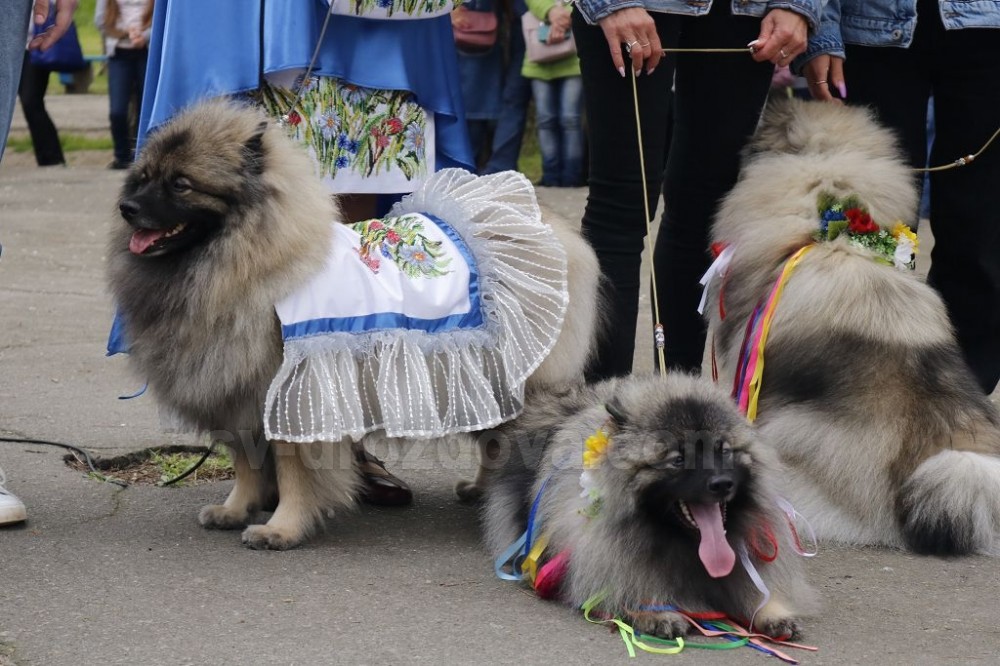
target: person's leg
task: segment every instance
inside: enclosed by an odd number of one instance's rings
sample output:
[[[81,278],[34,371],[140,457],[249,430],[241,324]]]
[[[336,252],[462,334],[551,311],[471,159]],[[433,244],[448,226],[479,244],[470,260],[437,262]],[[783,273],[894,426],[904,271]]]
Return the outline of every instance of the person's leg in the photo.
[[[561,130],[561,164],[560,185],[564,187],[577,187],[582,185],[584,145],[582,122],[582,80],[578,75],[561,79],[562,85],[559,103],[559,122]]]
[[[10,128],[24,57],[24,50],[31,5],[30,0],[7,0],[0,3],[0,161],[2,159]],[[21,522],[26,519],[26,510],[24,504],[15,496],[5,489],[6,479],[0,469],[0,526]]]
[[[701,294],[700,278],[709,266],[709,230],[719,201],[737,181],[742,148],[755,128],[770,88],[773,66],[737,54],[679,54],[675,81],[674,120],[664,188],[665,211],[657,239],[654,257],[660,315],[666,338],[666,361],[669,367],[700,372],[705,344],[705,324],[697,309]],[[680,47],[723,47],[747,43],[758,35],[760,19],[730,15],[729,3],[716,3],[707,17],[686,17],[681,20]]]
[[[525,45],[519,18],[510,24],[510,49],[504,79],[501,111],[493,137],[491,156],[482,171],[486,174],[517,169],[527,115],[528,106],[531,99],[531,81],[521,75],[525,52]]]
[[[10,128],[22,68],[31,4],[31,0],[6,0],[0,3],[0,159],[2,159]]]
[[[995,143],[968,166],[931,174],[930,218],[935,240],[928,280],[941,294],[946,304],[962,350],[980,385],[987,394],[994,391],[1000,378],[1000,146]],[[996,130],[1000,111],[1000,31],[985,29],[945,31],[936,12],[933,16],[933,38],[928,47],[927,62],[932,71],[936,132],[931,159],[932,165],[947,164],[958,158],[978,151]]]
[[[29,57],[25,56],[18,93],[24,115],[26,119],[32,140],[37,166],[47,166],[64,164],[65,160],[59,141],[58,133],[45,107],[44,100],[50,76],[50,71],[31,65]]]
[[[532,79],[532,90],[535,101],[535,109],[538,140],[542,161],[542,176],[539,184],[543,186],[555,186],[559,184],[560,166],[560,139],[559,132],[558,99],[559,79],[549,81],[538,79]]]
[[[895,131],[906,159],[913,167],[924,167],[927,160],[927,111],[931,88],[929,73],[922,64],[924,58],[918,55],[926,39],[925,22],[919,21],[912,49],[869,47],[848,45],[846,50],[845,73],[849,104],[871,106],[881,122]],[[914,173],[914,183],[918,185],[923,176]],[[918,220],[909,220],[908,224],[915,227]]]
[[[589,150],[588,198],[583,219],[583,233],[596,252],[604,278],[605,309],[608,319],[603,329],[615,332],[599,339],[595,360],[587,376],[593,380],[628,374],[632,369],[638,309],[641,259],[646,231],[645,205],[654,214],[661,189],[668,128],[667,121],[673,75],[673,58],[664,59],[651,76],[643,74],[637,80],[645,171],[640,166],[636,122],[632,104],[633,97],[632,80],[619,75],[611,61],[608,46],[600,27],[587,25],[578,12],[573,12],[573,29],[581,64],[584,102],[587,114],[586,133]],[[676,18],[666,14],[652,14],[661,40],[666,45],[676,45]],[[643,202],[644,179],[649,200]]]
[[[118,168],[125,168],[131,161],[131,146],[128,114],[130,97],[132,90],[131,86],[132,72],[131,63],[125,51],[121,49],[108,59],[107,64],[109,104],[109,119],[114,151],[114,161],[112,166]]]

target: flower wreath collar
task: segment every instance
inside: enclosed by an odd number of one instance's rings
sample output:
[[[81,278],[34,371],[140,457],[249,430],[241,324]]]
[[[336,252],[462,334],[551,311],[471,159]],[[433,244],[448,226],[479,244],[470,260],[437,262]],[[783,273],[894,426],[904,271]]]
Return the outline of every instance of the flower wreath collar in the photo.
[[[818,209],[820,225],[814,236],[817,241],[831,241],[842,236],[846,238],[850,244],[867,250],[875,255],[875,260],[902,270],[911,270],[915,268],[915,256],[918,251],[919,241],[916,234],[904,223],[897,221],[890,231],[879,226],[872,218],[867,209],[855,195],[840,198],[828,193],[823,193],[819,196]]]

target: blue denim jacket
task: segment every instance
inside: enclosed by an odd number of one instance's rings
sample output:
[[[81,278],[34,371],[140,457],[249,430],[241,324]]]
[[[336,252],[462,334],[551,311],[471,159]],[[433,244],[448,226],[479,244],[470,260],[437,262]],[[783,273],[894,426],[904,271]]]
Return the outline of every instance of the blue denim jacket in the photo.
[[[714,0],[575,0],[581,13],[588,23],[592,24],[618,10],[630,7],[641,7],[648,11],[682,15],[701,16],[708,13]],[[784,9],[793,11],[805,17],[809,24],[811,31],[815,31],[819,25],[822,4],[822,0],[730,0],[733,15],[762,16],[768,11],[774,9]]]
[[[844,57],[844,43],[871,46],[891,46],[907,48],[912,42],[917,20],[916,0],[828,0],[823,11],[819,31],[811,36],[807,50],[803,55],[796,59],[796,67],[818,55],[826,54]],[[1000,3],[995,0],[939,0],[940,15],[946,30],[970,28],[1000,28]]]

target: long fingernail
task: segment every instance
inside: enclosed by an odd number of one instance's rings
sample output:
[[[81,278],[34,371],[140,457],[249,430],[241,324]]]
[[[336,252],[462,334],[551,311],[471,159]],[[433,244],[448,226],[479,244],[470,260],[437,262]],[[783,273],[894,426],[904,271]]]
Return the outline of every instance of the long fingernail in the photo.
[[[646,74],[648,75],[646,76],[651,76],[655,70],[656,69],[655,67],[647,70]]]
[[[618,67],[618,71],[620,75],[620,76],[624,78],[626,75],[624,67]]]
[[[755,39],[747,44],[747,48],[754,47],[761,41],[759,39]]]
[[[634,76],[637,78],[641,75],[642,71],[640,67],[639,69],[634,69],[633,72]]]
[[[843,81],[837,84],[837,88],[840,94],[842,99],[846,99],[847,95],[846,85]]]

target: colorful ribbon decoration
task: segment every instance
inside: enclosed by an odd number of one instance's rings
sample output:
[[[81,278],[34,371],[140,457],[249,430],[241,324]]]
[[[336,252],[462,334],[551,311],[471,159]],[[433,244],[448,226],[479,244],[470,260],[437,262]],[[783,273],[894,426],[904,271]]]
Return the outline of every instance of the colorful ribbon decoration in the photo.
[[[698,613],[688,612],[671,605],[642,605],[639,612],[673,612],[682,616],[705,638],[724,638],[726,643],[708,643],[685,641],[681,636],[671,640],[643,634],[617,616],[605,615],[601,618],[595,609],[607,595],[602,592],[588,599],[581,608],[587,621],[596,624],[611,624],[617,628],[630,657],[636,657],[636,648],[647,652],[659,654],[678,654],[686,648],[720,650],[734,649],[745,646],[775,657],[789,664],[799,664],[797,660],[774,646],[815,651],[819,648],[782,640],[748,630],[723,614],[715,612]],[[649,643],[666,646],[657,648]]]
[[[750,319],[741,349],[739,366],[736,379],[734,397],[750,422],[756,420],[759,395],[764,367],[764,351],[773,317],[787,280],[804,255],[815,247],[814,243],[798,249],[786,262],[766,301],[755,309]]]

